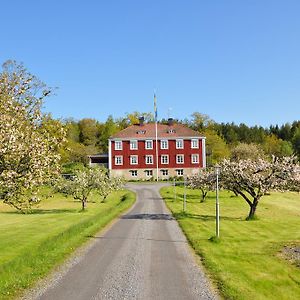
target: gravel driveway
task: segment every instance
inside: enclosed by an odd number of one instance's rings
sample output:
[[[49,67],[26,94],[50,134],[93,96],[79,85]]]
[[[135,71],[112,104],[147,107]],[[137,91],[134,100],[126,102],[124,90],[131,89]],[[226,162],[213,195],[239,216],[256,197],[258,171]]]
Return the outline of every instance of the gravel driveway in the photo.
[[[216,295],[211,291],[209,284],[203,273],[196,263],[193,255],[176,221],[172,218],[158,192],[163,184],[127,184],[129,188],[137,193],[137,202],[129,212],[121,217],[113,226],[104,233],[94,236],[94,241],[80,258],[74,259],[68,266],[65,271],[57,274],[50,280],[45,288],[30,294],[31,299],[71,300],[108,299],[217,299]]]

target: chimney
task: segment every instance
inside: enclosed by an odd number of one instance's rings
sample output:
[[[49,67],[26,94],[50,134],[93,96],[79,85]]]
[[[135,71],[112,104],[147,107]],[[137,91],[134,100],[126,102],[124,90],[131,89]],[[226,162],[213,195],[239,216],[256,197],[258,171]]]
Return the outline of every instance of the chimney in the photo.
[[[144,124],[144,117],[142,116],[140,117],[139,118],[139,126],[143,126]]]
[[[173,118],[168,118],[168,124],[169,126],[173,126],[174,125],[174,121]]]

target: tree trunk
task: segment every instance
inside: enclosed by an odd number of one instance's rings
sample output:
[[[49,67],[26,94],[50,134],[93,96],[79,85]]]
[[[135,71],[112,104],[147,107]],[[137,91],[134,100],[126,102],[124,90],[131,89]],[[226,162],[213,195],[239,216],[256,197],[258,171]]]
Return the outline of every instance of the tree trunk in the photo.
[[[247,218],[247,220],[251,220],[255,219],[255,214],[258,203],[258,199],[255,199],[251,205],[250,204],[250,209],[249,214]]]
[[[200,202],[202,203],[203,201],[204,203],[207,193],[208,192],[201,189],[202,194],[202,198]]]
[[[82,211],[84,211],[86,207],[86,199],[83,199],[82,202]]]

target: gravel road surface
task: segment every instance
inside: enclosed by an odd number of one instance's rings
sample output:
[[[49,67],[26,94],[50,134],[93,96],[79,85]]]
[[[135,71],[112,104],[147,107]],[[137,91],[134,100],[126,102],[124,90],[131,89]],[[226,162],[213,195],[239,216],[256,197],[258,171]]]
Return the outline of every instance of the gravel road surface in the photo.
[[[128,213],[124,215],[104,233],[94,236],[94,241],[80,258],[73,259],[73,263],[63,272],[54,276],[43,289],[31,294],[30,299],[57,300],[120,299],[200,299],[214,299],[218,298],[212,291],[206,277],[198,266],[186,240],[177,223],[169,213],[159,193],[162,184],[127,184],[129,188],[137,193],[137,201],[133,208]]]

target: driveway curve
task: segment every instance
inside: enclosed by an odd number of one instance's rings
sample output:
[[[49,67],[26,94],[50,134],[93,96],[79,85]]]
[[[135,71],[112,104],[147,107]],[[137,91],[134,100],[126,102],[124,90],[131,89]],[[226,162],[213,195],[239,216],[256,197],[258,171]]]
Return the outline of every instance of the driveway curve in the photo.
[[[63,275],[57,276],[45,290],[41,291],[30,299],[54,300],[123,299],[181,299],[217,299],[217,296],[213,293],[205,276],[197,264],[184,236],[175,220],[171,216],[159,194],[159,190],[164,184],[128,184],[128,188],[137,193],[137,201],[133,208],[105,232],[94,236],[94,242],[81,258],[76,261]]]

